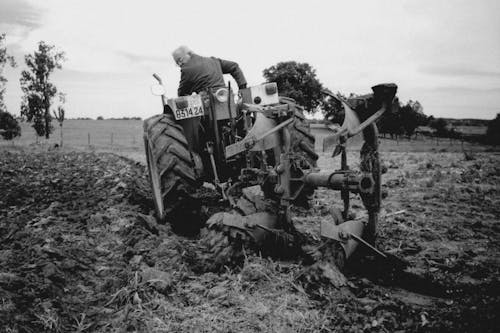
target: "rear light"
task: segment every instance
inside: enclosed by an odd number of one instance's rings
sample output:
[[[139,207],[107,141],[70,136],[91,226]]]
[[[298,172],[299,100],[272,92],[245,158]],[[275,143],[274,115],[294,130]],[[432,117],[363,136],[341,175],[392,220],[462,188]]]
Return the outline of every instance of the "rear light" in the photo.
[[[277,87],[275,83],[270,83],[272,84],[267,84],[265,87],[265,91],[267,95],[272,95],[277,93]]]
[[[188,107],[188,103],[187,99],[183,98],[180,98],[175,101],[177,110],[178,109],[184,109]]]
[[[228,101],[229,93],[228,89],[224,88],[220,88],[215,92],[215,96],[218,101],[222,103],[224,103]]]

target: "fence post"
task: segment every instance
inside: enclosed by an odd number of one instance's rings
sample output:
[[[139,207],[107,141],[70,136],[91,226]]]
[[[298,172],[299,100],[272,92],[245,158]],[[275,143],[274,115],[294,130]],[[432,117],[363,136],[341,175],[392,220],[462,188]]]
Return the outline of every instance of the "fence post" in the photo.
[[[88,147],[90,148],[91,143],[90,134],[88,131]]]
[[[111,146],[113,146],[113,133],[111,133]]]

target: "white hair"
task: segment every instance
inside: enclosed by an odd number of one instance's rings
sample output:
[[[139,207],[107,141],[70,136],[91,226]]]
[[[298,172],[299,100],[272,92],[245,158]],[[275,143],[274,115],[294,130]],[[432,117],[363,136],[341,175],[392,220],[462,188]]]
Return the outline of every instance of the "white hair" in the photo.
[[[172,54],[175,58],[176,55],[181,56],[188,55],[192,55],[193,53],[193,52],[189,47],[182,45],[184,46],[180,46],[173,51]]]

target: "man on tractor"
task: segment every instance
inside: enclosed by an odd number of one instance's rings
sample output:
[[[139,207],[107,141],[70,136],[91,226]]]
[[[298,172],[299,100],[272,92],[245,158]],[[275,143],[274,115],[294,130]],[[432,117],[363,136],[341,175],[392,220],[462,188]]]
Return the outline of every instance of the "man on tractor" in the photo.
[[[194,92],[198,93],[208,88],[224,87],[225,83],[223,78],[223,74],[230,74],[234,78],[240,89],[246,88],[247,83],[243,73],[238,64],[234,62],[213,57],[204,57],[196,54],[185,46],[179,46],[172,54],[175,62],[181,69],[181,78],[178,90],[178,96],[183,96],[188,95]]]
[[[210,88],[225,87],[223,74],[231,74],[240,89],[246,88],[247,83],[243,73],[236,62],[221,59],[213,57],[204,57],[196,54],[186,46],[181,46],[173,51],[172,55],[174,60],[181,70],[181,77],[178,90],[178,96],[185,96],[193,93],[197,93]],[[186,137],[193,138],[190,142],[190,149],[200,154],[199,137],[199,132],[201,117],[196,117],[179,121],[184,130]]]

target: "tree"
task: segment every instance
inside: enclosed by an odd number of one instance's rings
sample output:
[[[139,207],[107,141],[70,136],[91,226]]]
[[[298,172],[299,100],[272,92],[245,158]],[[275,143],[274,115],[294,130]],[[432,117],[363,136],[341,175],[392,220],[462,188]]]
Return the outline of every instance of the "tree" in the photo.
[[[55,46],[46,44],[43,40],[38,43],[38,50],[31,54],[25,56],[25,62],[29,70],[23,70],[20,77],[21,88],[24,94],[21,106],[21,115],[25,117],[28,122],[33,122],[33,126],[38,136],[44,136],[48,139],[53,129],[51,122],[52,118],[50,112],[52,100],[58,91],[55,85],[49,81],[52,72],[56,69],[61,69],[64,59],[64,52],[59,52],[55,50]]]
[[[409,106],[410,106],[413,111],[418,114],[423,114],[423,108],[420,102],[419,101],[415,101],[409,100],[407,104]]]
[[[419,102],[410,100],[405,104],[401,103],[396,97],[391,108],[386,111],[379,121],[379,128],[380,132],[385,134],[388,133],[391,135],[391,139],[395,135],[405,134],[409,137],[414,134],[417,127],[427,124],[427,118],[423,112],[423,107]]]
[[[323,87],[321,83],[316,76],[316,71],[307,63],[298,63],[295,61],[289,61],[287,62],[281,62],[264,70],[263,75],[267,82],[275,82],[277,83],[280,95],[295,99],[296,102],[305,107],[305,109],[311,112],[322,102],[323,98],[321,91]]]
[[[404,130],[402,124],[400,108],[392,108],[386,111],[381,118],[378,123],[379,131],[385,135],[387,132],[393,139],[394,135],[399,135],[403,134]]]
[[[333,98],[329,96],[327,96],[322,100],[321,105],[322,111],[324,115],[324,119],[333,123],[342,124],[345,116],[345,111],[343,106],[341,102],[337,99]],[[337,91],[337,96],[347,101],[347,99],[344,95]]]
[[[103,116],[99,116],[95,119],[100,120],[104,120]]]
[[[487,132],[486,134],[487,142],[491,144],[498,145],[500,145],[500,113],[498,113],[495,119],[491,120],[488,124]]]
[[[6,106],[4,102],[4,95],[6,90],[6,86],[7,80],[4,76],[3,73],[6,65],[10,65],[12,67],[16,67],[15,61],[13,57],[7,53],[7,49],[5,45],[5,34],[0,34],[0,112],[7,112]]]
[[[16,137],[21,135],[21,130],[20,126],[18,122],[10,113],[6,112],[0,111],[0,135],[6,140],[10,140]]]
[[[448,132],[447,128],[448,126],[448,124],[446,120],[442,118],[438,118],[434,120],[430,122],[429,121],[429,126],[434,129],[436,130],[436,134],[439,136],[447,136]]]
[[[418,126],[418,116],[416,112],[414,112],[409,103],[400,108],[400,117],[401,125],[404,131],[407,136],[411,136],[414,132],[415,130]]]
[[[406,105],[400,105],[400,118],[402,126],[406,135],[409,137],[414,134],[415,130],[417,127],[425,125],[427,121],[427,118],[423,112],[423,108],[421,104],[417,101],[409,100]]]
[[[57,109],[57,114],[55,110],[53,112],[54,116],[58,122],[60,127],[60,147],[64,146],[63,145],[63,123],[65,119],[65,110],[62,105],[65,103],[65,96],[62,92],[59,95],[59,100],[61,104],[59,105]]]
[[[0,134],[4,139],[9,140],[21,135],[21,129],[16,119],[8,112],[4,100],[4,95],[5,95],[7,79],[4,77],[3,72],[6,66],[16,67],[15,61],[13,57],[7,53],[7,49],[5,45],[5,34],[0,34]]]

